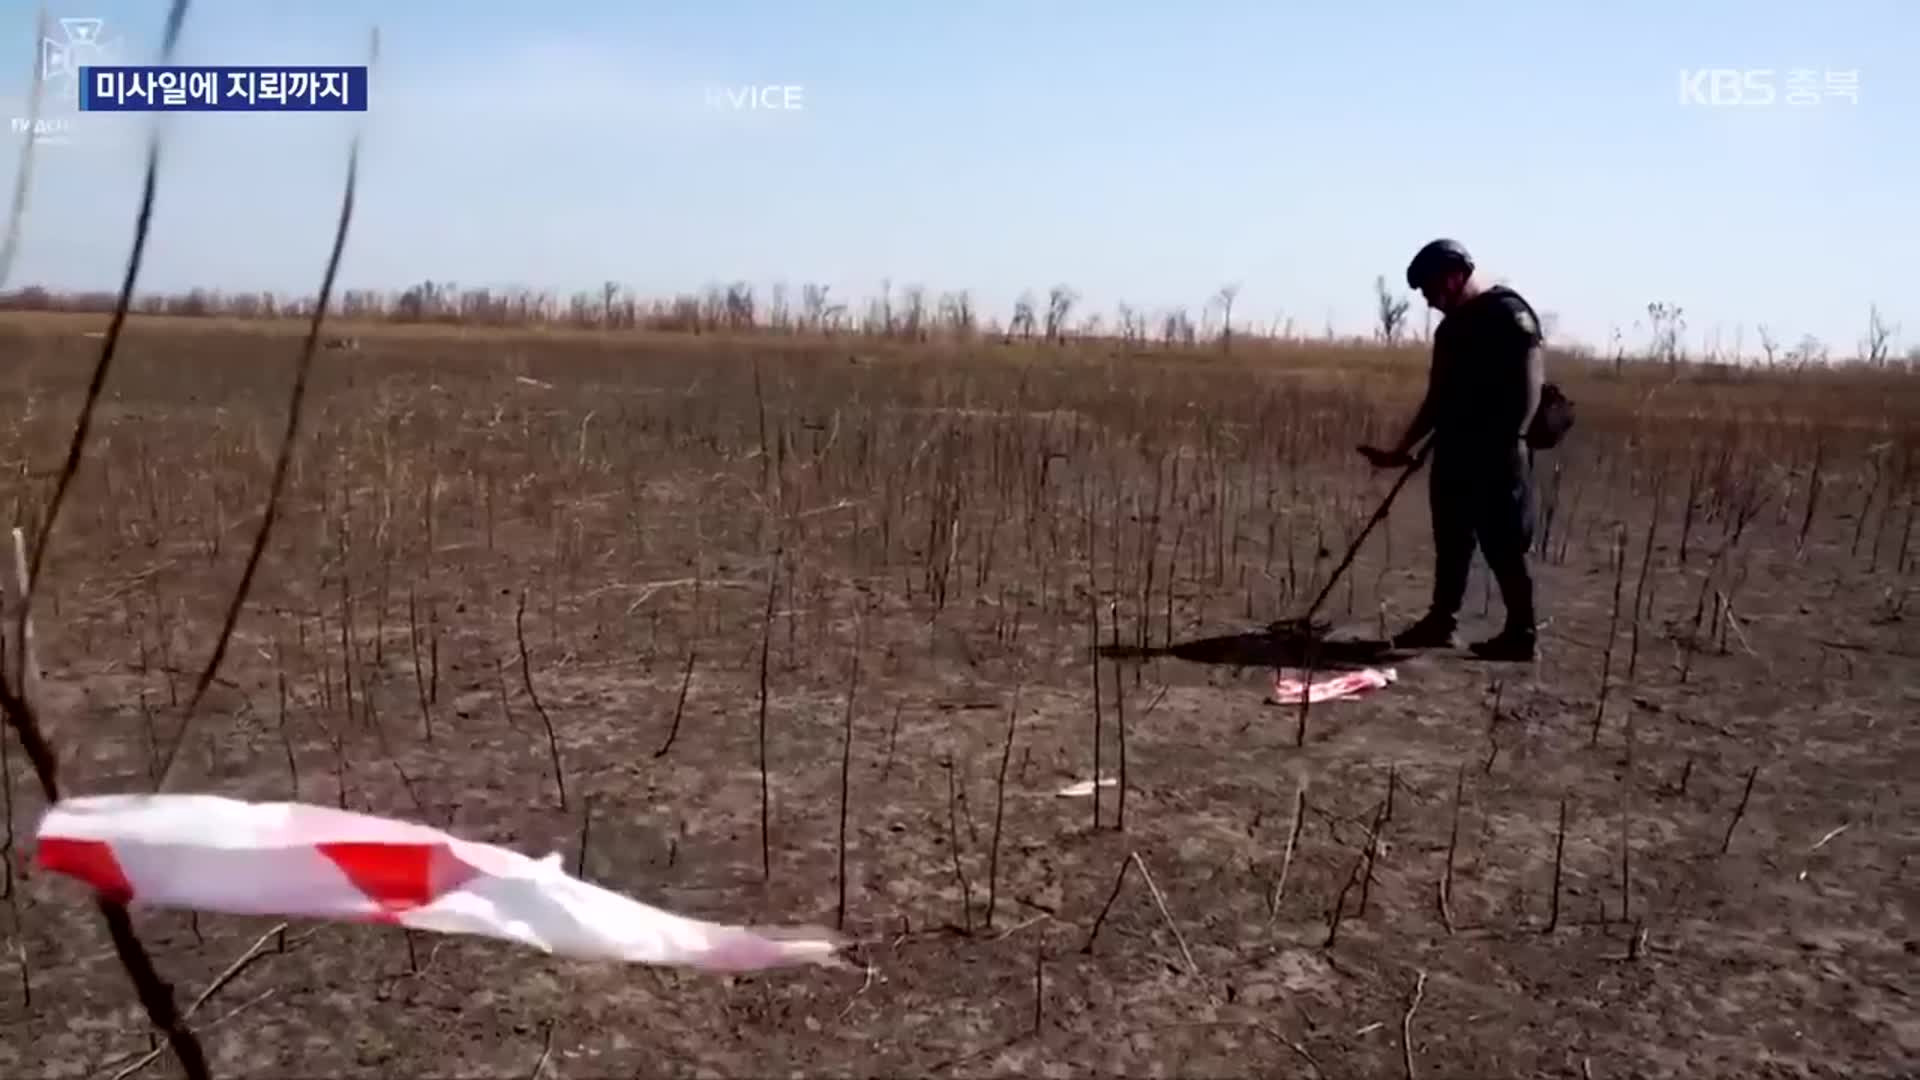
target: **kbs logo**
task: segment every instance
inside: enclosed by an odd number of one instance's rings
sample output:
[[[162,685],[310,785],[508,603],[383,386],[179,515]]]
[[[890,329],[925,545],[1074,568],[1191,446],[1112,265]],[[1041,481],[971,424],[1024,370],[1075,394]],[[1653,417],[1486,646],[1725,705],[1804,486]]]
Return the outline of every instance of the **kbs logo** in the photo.
[[[1680,103],[1685,105],[1738,106],[1764,106],[1774,104],[1777,97],[1773,81],[1774,72],[1770,69],[1716,69],[1683,69],[1680,73]]]
[[[1680,70],[1679,75],[1679,103],[1684,106],[1754,107],[1778,105],[1806,106],[1820,104],[1825,98],[1842,98],[1855,105],[1859,99],[1858,71],[1823,71],[1801,68],[1788,69],[1783,83],[1777,83],[1775,69],[1702,68]]]

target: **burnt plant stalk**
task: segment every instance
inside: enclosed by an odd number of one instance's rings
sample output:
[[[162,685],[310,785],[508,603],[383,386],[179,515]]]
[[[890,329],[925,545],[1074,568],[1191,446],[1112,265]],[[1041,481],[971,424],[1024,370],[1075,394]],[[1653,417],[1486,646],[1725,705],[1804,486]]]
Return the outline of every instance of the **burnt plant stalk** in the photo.
[[[555,728],[548,713],[538,696],[531,675],[530,657],[523,626],[526,597],[524,590],[519,595],[515,618],[515,632],[523,687],[544,728],[558,793],[559,808],[564,811],[568,808],[567,790]]]
[[[1614,573],[1613,600],[1604,652],[1600,684],[1593,720],[1590,744],[1597,745],[1602,727],[1610,688],[1611,667],[1620,611],[1620,603],[1624,573],[1626,528],[1624,523],[1617,526],[1613,551]]]
[[[1090,669],[1092,673],[1093,705],[1093,790],[1092,795],[1093,829],[1097,831],[1100,827],[1101,786],[1103,763],[1102,753],[1103,737],[1103,714],[1099,656],[1099,632],[1097,592],[1093,589],[1090,567],[1088,609]]]
[[[1111,618],[1112,642],[1116,655],[1113,663],[1118,760],[1118,783],[1115,829],[1124,833],[1128,784],[1127,731],[1125,702],[1126,692],[1121,663],[1118,658],[1119,644],[1119,614],[1116,606],[1110,613]]]
[[[1745,813],[1752,793],[1759,766],[1755,765],[1750,770],[1746,779],[1741,798],[1730,820],[1719,849],[1720,854],[1724,855],[1728,853],[1734,833]]]
[[[949,843],[953,869],[961,894],[963,931],[970,936],[973,932],[971,886],[964,870],[958,824],[958,791],[953,760],[950,755],[944,763],[949,795],[948,805]]]
[[[1628,663],[1625,679],[1628,686],[1632,685],[1636,673],[1642,626],[1649,614],[1647,591],[1654,559],[1657,528],[1662,509],[1665,484],[1665,468],[1660,468],[1656,474],[1652,511],[1648,523],[1638,579],[1633,601],[1633,612]]]
[[[424,737],[427,744],[432,745],[434,736],[431,705],[429,701],[424,667],[422,662],[415,590],[410,586],[408,594],[409,643],[418,705],[423,723]]]
[[[840,773],[840,780],[836,883],[837,887],[836,929],[845,930],[847,907],[847,878],[846,869],[848,812],[850,799],[850,777],[852,749],[854,733],[855,700],[859,676],[860,647],[858,636],[851,660],[843,723],[843,749]],[[992,908],[990,903],[988,918],[990,924]]]
[[[998,871],[1004,813],[1007,774],[1015,738],[1021,688],[1016,685],[1008,712],[1007,726],[996,789],[996,802],[989,860],[988,903],[985,918],[985,927],[991,930],[997,905]]]
[[[760,838],[764,880],[771,879],[770,836],[770,790],[768,776],[767,731],[769,656],[774,610],[779,580],[778,566],[780,556],[778,550],[770,562],[767,592],[762,622],[759,653],[758,684],[757,760],[760,792]]]
[[[1276,917],[1283,898],[1290,870],[1303,824],[1306,805],[1306,785],[1304,779],[1297,789],[1290,828],[1284,850],[1280,870],[1269,896],[1268,907],[1270,919]]]
[[[1809,481],[1807,501],[1804,510],[1795,549],[1804,552],[1817,510],[1824,480],[1825,448],[1824,438],[1816,439]]]
[[[662,745],[652,756],[656,759],[666,756],[677,737],[684,711],[690,685],[691,676],[697,656],[697,649],[690,647],[683,668],[682,679],[668,733]]]
[[[1545,932],[1551,934],[1557,929],[1559,919],[1561,887],[1567,820],[1567,801],[1564,794],[1560,800],[1554,855],[1552,879],[1550,889],[1550,910]]]
[[[1459,766],[1456,773],[1456,788],[1454,794],[1448,843],[1443,874],[1439,890],[1439,906],[1444,926],[1450,935],[1456,930],[1452,909],[1454,871],[1464,788],[1464,766]]]

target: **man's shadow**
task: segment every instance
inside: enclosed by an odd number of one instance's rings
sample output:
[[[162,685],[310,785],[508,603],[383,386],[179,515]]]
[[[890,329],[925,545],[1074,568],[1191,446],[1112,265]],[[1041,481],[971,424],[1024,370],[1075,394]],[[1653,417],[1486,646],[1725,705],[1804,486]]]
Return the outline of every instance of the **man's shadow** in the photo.
[[[1169,657],[1194,663],[1238,668],[1291,667],[1326,672],[1354,670],[1406,655],[1394,649],[1389,642],[1376,639],[1334,639],[1268,629],[1200,638],[1158,647],[1142,647],[1135,645],[1105,645],[1098,650],[1104,659],[1142,661]]]

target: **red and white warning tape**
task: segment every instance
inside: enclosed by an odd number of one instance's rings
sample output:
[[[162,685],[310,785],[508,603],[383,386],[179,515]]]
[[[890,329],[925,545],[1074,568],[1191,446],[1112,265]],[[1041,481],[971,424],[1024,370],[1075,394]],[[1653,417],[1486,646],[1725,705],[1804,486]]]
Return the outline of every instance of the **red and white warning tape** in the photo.
[[[1277,672],[1274,680],[1272,702],[1278,704],[1299,704],[1304,693],[1309,703],[1313,703],[1357,695],[1369,690],[1383,688],[1397,680],[1397,671],[1393,669],[1364,668],[1313,682],[1310,688],[1300,679]]]
[[[206,795],[110,795],[65,799],[48,810],[39,826],[37,862],[122,903],[229,913],[383,923],[427,931],[481,935],[519,942],[553,954],[720,971],[750,971],[796,964],[837,965],[841,940],[820,928],[750,928],[703,921],[653,907],[566,874],[556,853],[538,861],[506,848],[463,840],[425,825],[300,803],[253,803]]]

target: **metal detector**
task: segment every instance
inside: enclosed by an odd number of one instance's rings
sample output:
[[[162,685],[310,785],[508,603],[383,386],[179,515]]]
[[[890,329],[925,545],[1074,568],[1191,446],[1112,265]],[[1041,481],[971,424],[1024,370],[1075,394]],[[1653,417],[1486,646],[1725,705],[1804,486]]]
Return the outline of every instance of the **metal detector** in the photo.
[[[1424,464],[1433,445],[1430,439],[1404,469],[1379,506],[1350,545],[1342,559],[1305,613],[1295,618],[1275,621],[1268,626],[1270,635],[1298,640],[1320,640],[1330,629],[1330,623],[1314,622],[1314,617],[1351,565],[1371,532],[1386,517],[1399,494],[1409,480]]]

